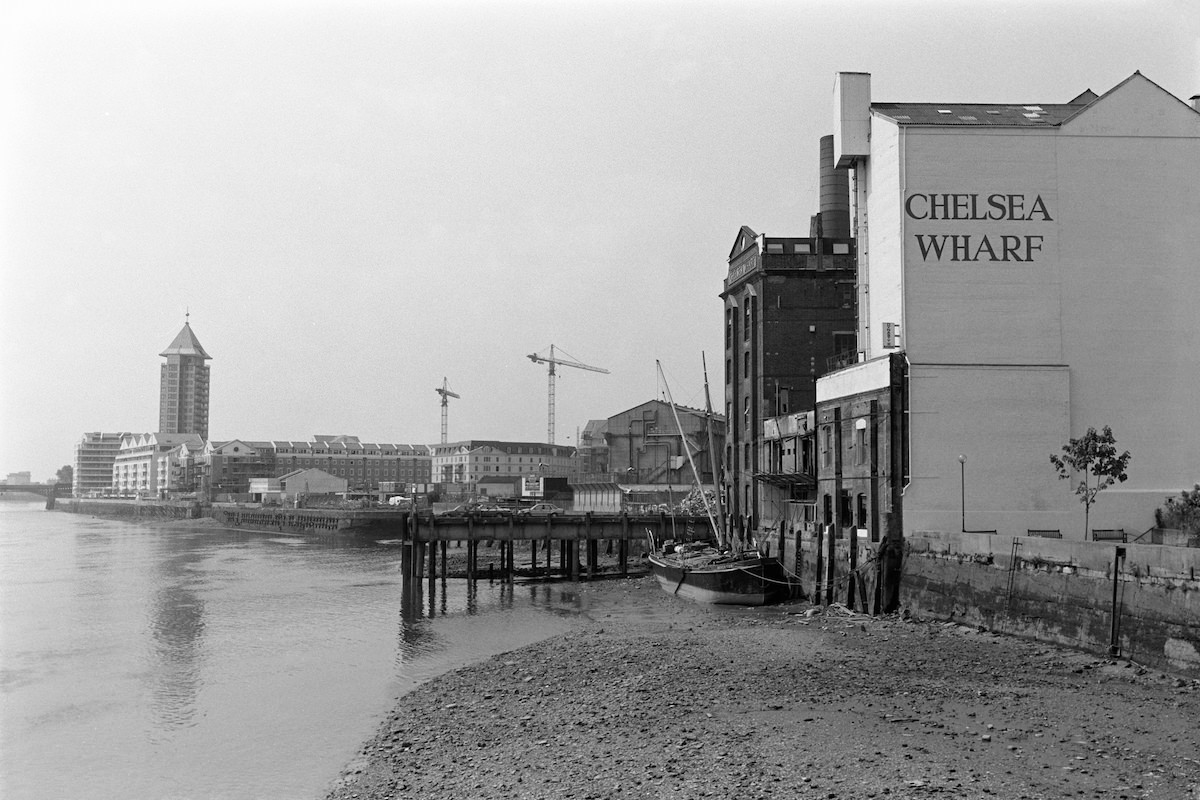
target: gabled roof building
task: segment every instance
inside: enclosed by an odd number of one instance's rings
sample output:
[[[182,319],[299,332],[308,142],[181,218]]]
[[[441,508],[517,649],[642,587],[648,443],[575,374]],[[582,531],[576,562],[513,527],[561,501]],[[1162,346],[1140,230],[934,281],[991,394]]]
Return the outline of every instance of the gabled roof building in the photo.
[[[1200,481],[1200,431],[1194,420],[1195,397],[1200,396],[1200,333],[1194,305],[1200,294],[1200,112],[1137,72],[1102,96],[1086,91],[1065,103],[985,104],[874,102],[866,73],[840,73],[834,89],[835,161],[852,172],[857,263],[858,362],[816,381],[819,514],[838,531],[856,528],[873,540],[919,531],[973,531],[1025,536],[1029,531],[1054,531],[1066,538],[1085,539],[1082,509],[1066,482],[1060,482],[1048,458],[1090,428],[1112,427],[1120,449],[1132,452],[1127,481],[1100,494],[1090,516],[1093,527],[1141,533],[1154,525],[1153,511],[1165,498]]]
[[[567,446],[527,442],[513,442],[490,440],[467,440],[456,442],[442,443],[430,446],[432,458],[432,482],[472,486],[482,477],[513,476],[533,477],[566,476],[577,474],[578,468],[575,448]]]
[[[786,513],[788,500],[808,497],[801,485],[780,486],[762,481],[762,476],[773,472],[764,427],[766,420],[815,407],[817,378],[841,364],[857,361],[855,310],[855,242],[850,229],[848,181],[845,170],[834,169],[832,135],[820,140],[821,196],[819,213],[810,220],[808,235],[775,237],[742,226],[728,255],[728,272],[724,283],[725,405],[726,427],[723,482],[725,508],[732,532],[739,539],[753,538],[757,530],[772,526]]]

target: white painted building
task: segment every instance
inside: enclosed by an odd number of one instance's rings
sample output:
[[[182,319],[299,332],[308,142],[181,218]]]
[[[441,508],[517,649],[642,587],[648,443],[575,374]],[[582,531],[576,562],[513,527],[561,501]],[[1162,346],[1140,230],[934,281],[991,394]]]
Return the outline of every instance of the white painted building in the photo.
[[[466,440],[457,442],[443,443],[429,446],[432,456],[432,480],[436,483],[473,485],[482,479],[499,478],[570,476],[578,473],[578,461],[574,447],[542,443],[483,440]]]
[[[279,489],[284,500],[296,501],[311,496],[345,494],[348,489],[348,482],[345,478],[336,476],[316,468],[307,468],[288,473],[278,478]]]
[[[128,434],[123,437],[112,467],[112,491],[116,496],[157,498],[166,495],[172,470],[170,453],[183,443],[193,447],[201,446],[204,442],[198,434],[157,433]]]
[[[899,353],[904,358],[903,423],[895,426],[905,458],[895,478],[903,531],[970,529],[1022,535],[1032,529],[1059,529],[1066,538],[1083,538],[1083,509],[1066,481],[1059,481],[1048,457],[1090,428],[1112,427],[1119,449],[1132,451],[1128,481],[1102,493],[1091,515],[1092,528],[1124,528],[1135,535],[1154,525],[1153,509],[1200,479],[1200,428],[1195,421],[1200,372],[1200,113],[1137,72],[1101,97],[1087,91],[1065,104],[872,103],[869,74],[841,73],[835,84],[835,159],[852,172],[855,230],[859,243],[858,290],[860,364],[818,381],[818,427],[837,424],[848,454],[854,437],[853,400],[886,390],[895,373],[875,360]],[[820,413],[840,404],[839,417]]]

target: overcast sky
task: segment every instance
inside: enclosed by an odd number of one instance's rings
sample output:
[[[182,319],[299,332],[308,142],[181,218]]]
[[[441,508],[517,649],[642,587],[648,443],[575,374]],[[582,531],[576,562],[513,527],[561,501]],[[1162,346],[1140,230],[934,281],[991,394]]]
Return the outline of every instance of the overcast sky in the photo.
[[[78,3],[9,1],[0,16],[0,474],[28,469],[40,481],[71,460],[82,432],[156,429],[160,356],[186,320],[212,357],[211,438],[306,439],[315,434],[353,434],[370,441],[434,444],[440,437],[439,387],[444,377],[462,398],[450,402],[449,437],[544,441],[547,433],[547,369],[525,357],[554,345],[575,360],[611,370],[608,375],[562,367],[557,382],[557,442],[574,445],[579,427],[661,395],[654,360],[662,359],[676,402],[704,406],[700,353],[706,353],[718,408],[722,381],[721,289],[729,251],[741,224],[771,235],[805,235],[817,204],[818,137],[832,131],[832,86],[836,71],[868,71],[878,101],[1065,102],[1088,88],[1102,94],[1137,70],[1183,100],[1200,91],[1200,14],[1191,0],[1153,2],[505,3],[306,2]]]

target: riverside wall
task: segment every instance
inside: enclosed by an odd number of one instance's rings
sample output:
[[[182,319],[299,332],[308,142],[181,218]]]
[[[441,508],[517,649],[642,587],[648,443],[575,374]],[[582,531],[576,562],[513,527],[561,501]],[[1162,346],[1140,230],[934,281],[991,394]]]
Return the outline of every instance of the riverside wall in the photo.
[[[170,501],[102,500],[69,498],[56,501],[56,510],[100,516],[153,519],[189,519],[210,518],[227,527],[272,532],[276,531],[296,534],[353,531],[374,531],[399,532],[403,515],[393,510],[378,511],[350,509],[289,509],[200,504],[194,501]]]
[[[153,519],[195,519],[205,516],[202,506],[196,502],[177,502],[163,501],[141,502],[130,500],[105,500],[58,498],[55,502],[54,510],[97,516],[106,516]]]
[[[905,537],[900,570],[899,607],[917,615],[952,621],[1101,654],[1115,653],[1121,657],[1174,674],[1200,678],[1200,548],[1162,545],[1078,541],[950,532],[916,532]],[[803,537],[783,551],[789,567],[800,575],[806,594],[816,602],[840,602],[860,610],[878,611],[876,590],[879,543],[858,539],[856,582],[850,580],[850,538],[834,539],[833,569],[830,575],[828,540]],[[1116,636],[1114,645],[1114,584],[1116,588]],[[1124,558],[1116,561],[1117,547],[1124,548]]]

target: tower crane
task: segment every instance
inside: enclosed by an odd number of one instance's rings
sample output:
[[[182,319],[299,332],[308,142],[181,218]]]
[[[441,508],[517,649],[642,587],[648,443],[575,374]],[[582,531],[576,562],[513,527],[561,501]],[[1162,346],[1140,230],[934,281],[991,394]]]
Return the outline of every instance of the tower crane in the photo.
[[[527,356],[534,363],[548,363],[548,444],[555,444],[555,396],[556,366],[567,366],[601,373],[609,374],[609,370],[584,364],[576,361],[559,358],[555,355],[555,347],[552,343],[549,350],[549,356],[542,356],[535,353]]]
[[[461,399],[460,395],[450,390],[448,386],[448,380],[444,377],[443,382],[443,386],[434,390],[441,396],[441,443],[447,443],[447,435],[448,427],[447,423],[448,411],[448,399],[451,398]]]

